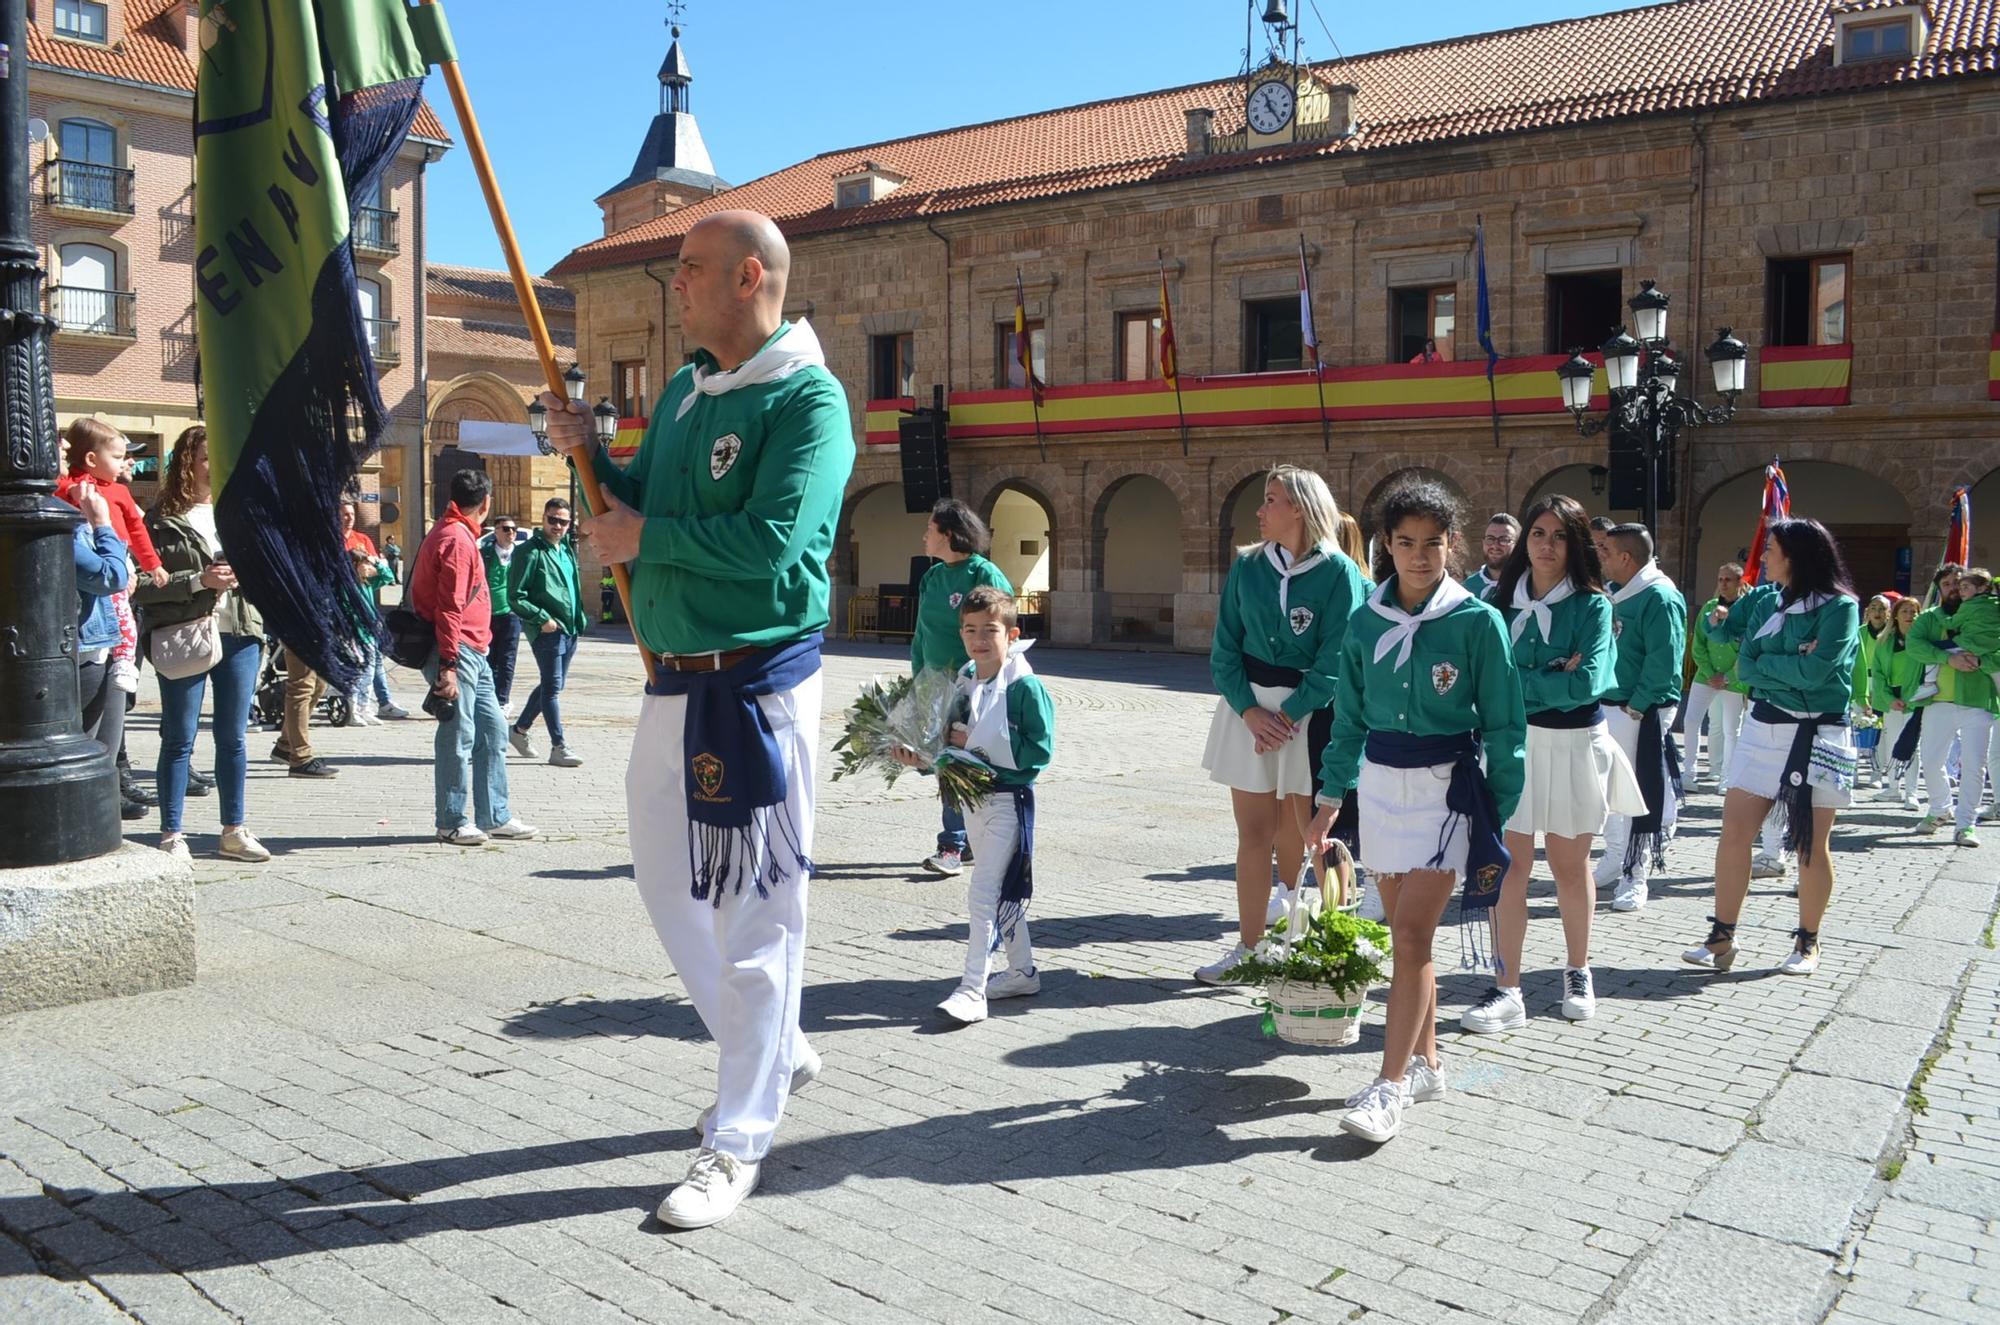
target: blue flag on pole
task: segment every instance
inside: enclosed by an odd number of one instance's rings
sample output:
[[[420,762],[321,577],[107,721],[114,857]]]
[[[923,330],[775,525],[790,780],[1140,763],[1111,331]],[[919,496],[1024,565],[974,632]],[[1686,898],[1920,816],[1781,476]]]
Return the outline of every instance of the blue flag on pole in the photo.
[[[1487,355],[1486,374],[1490,384],[1494,379],[1495,367],[1499,358],[1492,339],[1491,308],[1486,266],[1482,216],[1476,223],[1477,323],[1478,342]]]

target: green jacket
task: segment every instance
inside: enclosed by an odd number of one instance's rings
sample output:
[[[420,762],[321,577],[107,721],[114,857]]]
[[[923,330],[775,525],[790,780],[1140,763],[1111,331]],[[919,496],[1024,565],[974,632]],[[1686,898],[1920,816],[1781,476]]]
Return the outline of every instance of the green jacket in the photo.
[[[1853,671],[1858,650],[1859,605],[1850,595],[1834,594],[1812,610],[1785,614],[1776,630],[1760,636],[1766,622],[1782,610],[1778,587],[1766,584],[1748,591],[1740,597],[1724,625],[1740,643],[1738,674],[1750,688],[1750,697],[1795,712],[1829,715],[1846,713],[1850,703]],[[1810,654],[1800,650],[1809,640],[1815,644]]]
[[[1888,642],[1876,642],[1870,664],[1870,692],[1871,706],[1882,712],[1890,712],[1895,700],[1904,700],[1907,707],[1918,707],[1909,700],[1922,683],[1924,665],[1908,648],[1907,637],[1892,637]]]
[[[1877,647],[1877,641],[1873,633],[1863,624],[1858,627],[1857,634],[1858,647],[1851,682],[1851,704],[1858,708],[1871,708],[1871,683],[1873,655]]]
[[[166,516],[156,508],[146,516],[145,525],[169,578],[166,584],[157,588],[144,576],[134,578],[130,604],[140,613],[140,627],[147,632],[200,619],[217,610],[219,593],[200,584],[200,577],[214,560],[201,533],[182,516]],[[222,632],[262,639],[265,633],[260,613],[240,591],[221,596],[218,626]]]
[[[829,563],[845,485],[856,455],[846,393],[825,367],[809,323],[784,324],[736,374],[745,384],[717,394],[695,393],[695,369],[715,373],[718,362],[704,350],[675,374],[654,409],[631,469],[622,469],[599,447],[592,463],[606,489],[645,517],[639,553],[632,570],[634,629],[648,648],[673,653],[720,651],[785,642],[825,628],[829,618]],[[797,354],[793,370],[765,380],[754,380],[769,358]]]
[[[485,569],[494,616],[503,615],[512,611],[511,576],[517,566],[525,542],[518,534],[510,550],[508,563],[502,564],[494,535],[490,533],[479,539],[479,550]]]
[[[540,529],[523,544],[516,544],[511,565],[512,609],[531,638],[552,618],[564,633],[573,636],[581,633],[585,623],[578,565],[571,539],[552,543]]]
[[[1695,666],[1695,683],[1705,685],[1709,677],[1719,673],[1729,677],[1726,688],[1739,694],[1748,694],[1747,688],[1736,675],[1735,668],[1738,651],[1737,643],[1715,633],[1709,624],[1709,617],[1721,601],[1718,595],[1706,601],[1698,612],[1690,629],[1690,644]]]
[[[1016,767],[1009,769],[993,764],[994,780],[1000,786],[1032,785],[1052,760],[1054,749],[1054,712],[1052,700],[1040,679],[1030,672],[1007,685],[1005,699],[1010,755]],[[960,669],[958,682],[963,692],[978,684],[969,662]]]
[[[1941,605],[1920,612],[1908,636],[1908,650],[1925,667],[1935,666],[1938,691],[1934,701],[1953,703],[1992,713],[2000,713],[2000,702],[1988,667],[2000,666],[2000,601],[1987,594],[1961,603],[1955,611],[1947,615]],[[1960,671],[1946,661],[1954,649],[1969,652],[1982,663],[1978,671]]]
[[[1605,703],[1641,710],[1678,703],[1682,695],[1682,665],[1686,645],[1687,607],[1678,589],[1663,575],[1613,605],[1614,633],[1617,642],[1615,678],[1603,699]]]
[[[1532,616],[1513,639],[1512,657],[1519,674],[1525,713],[1571,710],[1599,702],[1613,677],[1616,654],[1609,597],[1601,593],[1576,593],[1550,607],[1550,640],[1545,640]],[[1500,611],[1511,635],[1521,612],[1509,607]],[[1579,666],[1569,671],[1552,668],[1551,664],[1560,663],[1581,654]]]
[[[1367,595],[1367,584],[1354,561],[1330,546],[1314,554],[1322,558],[1284,580],[1263,544],[1235,559],[1222,590],[1211,650],[1211,674],[1218,691],[1239,715],[1257,705],[1242,659],[1246,653],[1275,666],[1304,672],[1304,678],[1280,707],[1286,717],[1300,724],[1331,702],[1341,646],[1351,616]]]
[[[912,672],[919,672],[929,668],[957,672],[969,660],[960,636],[958,607],[963,597],[976,587],[990,586],[1012,595],[1013,589],[1002,572],[983,556],[972,554],[955,563],[942,561],[930,567],[919,582],[917,613],[911,646]]]
[[[1332,734],[1320,770],[1321,798],[1336,804],[1355,786],[1369,731],[1393,731],[1425,736],[1480,731],[1483,740],[1487,782],[1503,824],[1514,813],[1525,781],[1525,709],[1507,632],[1494,608],[1474,597],[1418,628],[1408,662],[1395,666],[1400,650],[1391,649],[1379,663],[1374,657],[1376,645],[1393,625],[1366,603],[1354,613],[1343,638],[1335,690]],[[1392,603],[1396,581],[1393,575],[1376,592]]]
[[[1485,599],[1492,590],[1497,589],[1497,581],[1489,582],[1486,578],[1484,564],[1460,581],[1462,586],[1476,598]]]

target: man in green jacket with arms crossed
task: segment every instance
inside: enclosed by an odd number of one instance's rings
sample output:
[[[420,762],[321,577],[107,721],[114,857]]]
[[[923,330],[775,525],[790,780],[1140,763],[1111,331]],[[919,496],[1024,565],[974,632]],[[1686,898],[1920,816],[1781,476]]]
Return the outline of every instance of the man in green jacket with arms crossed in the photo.
[[[672,285],[682,337],[700,350],[668,383],[629,472],[592,443],[588,408],[544,393],[551,440],[601,479],[611,509],[587,522],[586,535],[605,564],[632,563],[632,629],[655,660],[627,775],[628,823],[638,888],[664,946],[719,1051],[717,1100],[699,1121],[703,1143],[687,1176],[662,1202],[658,1217],[673,1228],[700,1228],[725,1219],[754,1187],[789,1093],[816,1079],[821,1063],[798,1029],[822,683],[818,649],[829,611],[828,561],[855,446],[846,393],[829,372],[811,324],[781,318],[791,254],[775,223],[759,213],[731,210],[705,216],[682,238]]]
[[[530,645],[540,677],[508,734],[511,747],[524,757],[533,758],[532,731],[536,716],[545,717],[552,745],[548,762],[555,767],[578,767],[582,761],[569,749],[558,704],[584,623],[580,576],[571,536],[572,512],[567,500],[551,497],[545,504],[541,528],[516,552],[512,572],[511,602],[514,614],[530,637]]]

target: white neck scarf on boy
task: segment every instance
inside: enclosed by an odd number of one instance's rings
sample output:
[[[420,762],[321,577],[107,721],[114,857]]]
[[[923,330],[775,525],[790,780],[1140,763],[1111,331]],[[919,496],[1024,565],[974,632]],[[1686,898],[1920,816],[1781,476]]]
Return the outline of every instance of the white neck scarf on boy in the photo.
[[[1034,640],[1017,640],[1010,645],[1008,656],[998,674],[991,681],[981,681],[976,674],[977,663],[969,661],[961,673],[961,682],[968,687],[967,750],[997,768],[1015,770],[1005,699],[1006,690],[1016,679],[1033,673],[1025,654]]]
[[[1510,627],[1510,638],[1518,643],[1531,616],[1544,642],[1552,642],[1552,606],[1571,597],[1575,591],[1574,582],[1566,575],[1540,600],[1532,596],[1530,584],[1531,576],[1524,572],[1516,583],[1511,605],[1517,614]]]
[[[1415,633],[1426,622],[1444,616],[1472,595],[1461,584],[1448,576],[1443,577],[1423,610],[1414,616],[1404,611],[1392,596],[1397,577],[1392,575],[1370,595],[1368,603],[1375,613],[1394,623],[1376,643],[1373,661],[1379,662],[1393,649],[1400,649],[1392,670],[1398,670],[1408,662],[1412,653]]]

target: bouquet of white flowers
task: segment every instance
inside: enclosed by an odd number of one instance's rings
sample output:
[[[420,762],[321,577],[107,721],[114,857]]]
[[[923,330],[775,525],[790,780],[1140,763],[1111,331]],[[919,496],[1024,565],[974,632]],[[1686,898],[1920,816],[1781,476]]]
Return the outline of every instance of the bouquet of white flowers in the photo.
[[[1275,1034],[1289,1042],[1312,1045],[1342,1045],[1356,1042],[1368,988],[1383,983],[1391,946],[1388,928],[1336,907],[1311,908],[1304,901],[1309,868],[1301,871],[1301,886],[1294,891],[1299,900],[1250,953],[1222,976],[1226,982],[1265,985],[1265,1034]]]
[[[832,781],[869,769],[880,774],[890,786],[907,767],[894,756],[898,748],[912,753],[937,776],[944,803],[963,813],[978,806],[993,787],[993,770],[979,758],[951,745],[949,737],[958,692],[951,674],[931,668],[912,676],[885,681],[879,677],[866,684],[848,712],[844,733],[834,746],[840,761]]]

